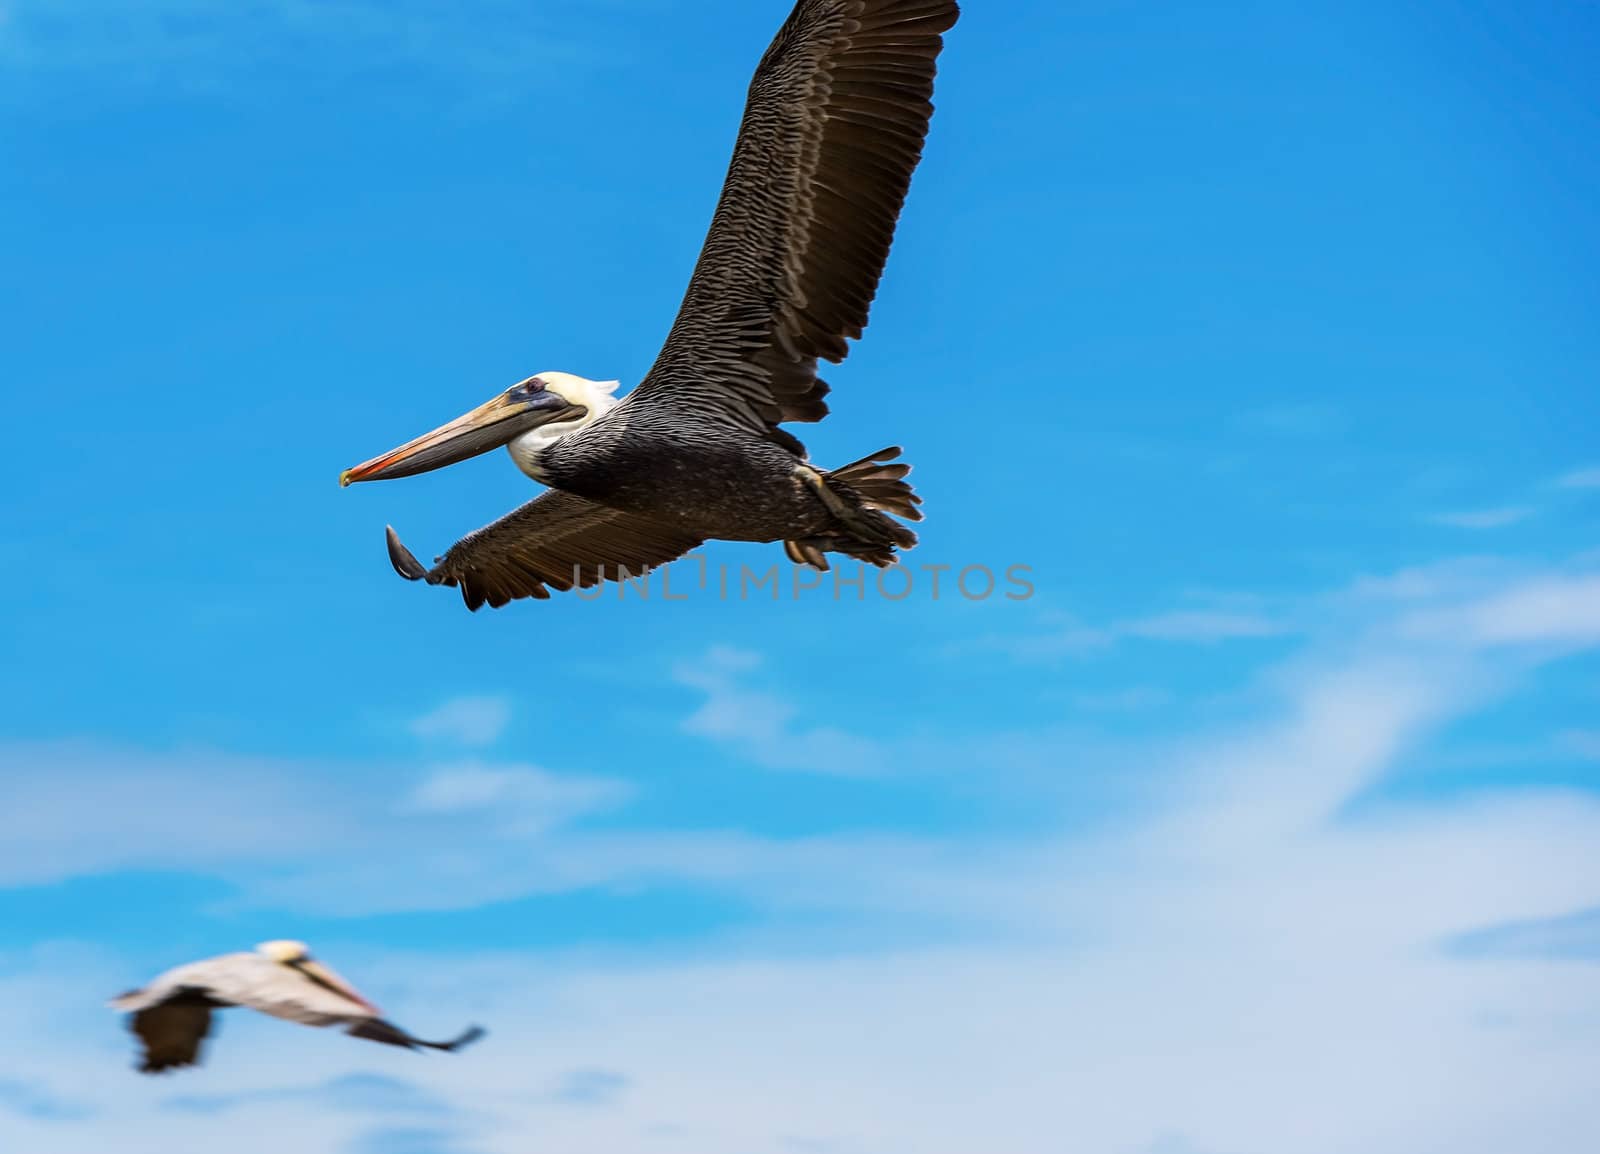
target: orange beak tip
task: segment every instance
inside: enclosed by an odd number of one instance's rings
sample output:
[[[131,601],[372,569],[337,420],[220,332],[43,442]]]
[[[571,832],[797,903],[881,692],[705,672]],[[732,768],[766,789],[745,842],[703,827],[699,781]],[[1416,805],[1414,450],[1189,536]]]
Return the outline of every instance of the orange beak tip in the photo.
[[[352,470],[346,469],[340,472],[339,482],[341,487],[347,487],[351,482],[351,474]]]

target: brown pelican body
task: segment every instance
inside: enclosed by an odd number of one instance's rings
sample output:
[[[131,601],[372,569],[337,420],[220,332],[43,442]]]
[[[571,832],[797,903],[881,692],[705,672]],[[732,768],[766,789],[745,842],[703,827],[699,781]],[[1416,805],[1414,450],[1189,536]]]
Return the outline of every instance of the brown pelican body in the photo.
[[[113,998],[110,1007],[129,1012],[129,1027],[141,1040],[140,1072],[153,1073],[199,1064],[201,1045],[211,1029],[214,1009],[244,1005],[275,1017],[317,1027],[342,1026],[350,1035],[415,1050],[420,1047],[451,1051],[482,1037],[483,1031],[475,1026],[449,1042],[429,1042],[414,1037],[384,1019],[380,1010],[354,990],[343,978],[311,957],[303,942],[274,941],[261,944],[255,951],[230,954],[190,963],[165,972],[143,988]]]
[[[930,122],[932,87],[943,35],[959,18],[954,0],[800,0],[757,67],[722,195],[679,313],[653,368],[624,399],[612,395],[616,385],[560,373],[537,373],[454,422],[342,474],[342,484],[412,475],[506,445],[521,470],[551,491],[460,541],[428,570],[388,531],[390,558],[403,577],[459,586],[469,609],[639,574],[713,539],[783,543],[790,559],[826,570],[830,551],[886,567],[917,539],[898,519],[922,519],[896,447],[827,471],[808,463],[803,445],[781,424],[820,421],[828,411],[817,361],[840,362],[863,331]]]

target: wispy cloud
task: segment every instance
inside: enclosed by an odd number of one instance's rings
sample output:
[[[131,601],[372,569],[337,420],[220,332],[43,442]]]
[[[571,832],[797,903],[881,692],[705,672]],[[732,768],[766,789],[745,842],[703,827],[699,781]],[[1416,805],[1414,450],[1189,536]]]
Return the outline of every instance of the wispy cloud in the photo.
[[[688,958],[500,954],[411,956],[384,951],[359,962],[364,982],[404,1015],[469,1005],[517,1060],[406,1064],[405,1072],[472,1120],[459,1127],[388,1127],[382,1148],[513,1154],[534,1127],[551,1149],[635,1150],[671,1134],[705,1154],[775,1148],[785,1136],[816,1135],[816,1102],[827,1102],[827,1139],[842,1149],[907,1149],[944,1154],[991,1148],[1041,1154],[1060,1145],[1040,1106],[1072,1086],[1071,1142],[1084,1150],[1257,1150],[1570,1154],[1600,1125],[1591,1074],[1600,1045],[1600,994],[1588,969],[1600,892],[1600,802],[1587,793],[1528,789],[1428,799],[1385,796],[1383,784],[1435,735],[1508,691],[1536,665],[1600,640],[1584,609],[1600,592],[1592,573],[1540,572],[1418,598],[1372,599],[1358,635],[1308,639],[1291,662],[1266,672],[1273,699],[1252,721],[1138,749],[1146,766],[1142,804],[1086,831],[1063,812],[1028,835],[779,840],[694,833],[572,843],[534,862],[467,829],[484,869],[522,868],[518,884],[574,883],[588,867],[737,884],[774,919],[798,900],[813,908],[918,914],[949,931],[869,949],[816,951],[817,921],[804,917],[763,948],[705,949]],[[42,1039],[26,1057],[32,1076],[54,1084],[85,1062],[81,1032],[55,1026],[88,988],[109,982],[44,961],[0,966],[0,1033]],[[192,1117],[182,1135],[199,1147],[227,1135],[230,1151],[263,1154],[306,1132],[325,1148],[379,1140],[355,1118],[283,1099],[241,1104],[224,1118]],[[352,1043],[281,1030],[215,1064],[216,1093],[236,1093],[334,1078]],[[88,1094],[128,1147],[172,1132],[173,1115],[111,1079]],[[82,1133],[53,1138],[50,1123],[23,1121],[19,1149],[54,1154],[83,1149]],[[724,650],[699,667],[732,679],[760,676],[757,658]],[[605,1110],[551,1109],[563,1087],[601,1096]],[[401,876],[396,856],[382,861],[389,890],[423,881],[440,863]],[[778,732],[804,731],[803,710],[790,706]],[[626,1084],[584,1074],[626,1069]],[[363,889],[344,862],[339,883]]]
[[[1600,730],[1569,730],[1558,734],[1556,744],[1560,751],[1588,760],[1600,761]]]
[[[1386,573],[1361,575],[1335,599],[1368,602],[1443,601],[1504,587],[1520,575],[1521,570],[1500,558],[1493,556],[1467,556],[1448,559]]]
[[[1600,907],[1564,916],[1513,922],[1455,936],[1446,943],[1446,948],[1457,955],[1472,958],[1511,958],[1600,962]]]
[[[1116,643],[1117,635],[1113,628],[1092,625],[1076,616],[1057,612],[1041,615],[1032,628],[1021,634],[991,634],[972,642],[962,643],[951,647],[957,651],[974,649],[1003,652],[1021,660],[1046,660],[1066,657],[1083,658],[1109,650]]]
[[[1585,489],[1600,488],[1600,467],[1589,467],[1568,472],[1557,479],[1555,484],[1559,487],[1570,489]]]
[[[166,1109],[195,1114],[220,1114],[262,1104],[281,1103],[298,1103],[336,1111],[376,1114],[441,1114],[454,1112],[441,1097],[415,1082],[383,1074],[365,1073],[344,1075],[311,1085],[267,1088],[229,1093],[178,1095],[165,1099],[162,1105]]]
[[[52,1122],[75,1121],[90,1117],[93,1112],[88,1105],[59,1096],[43,1086],[25,1080],[0,1078],[0,1112],[9,1112],[36,1120]]]
[[[0,808],[0,885],[36,884],[110,870],[212,867],[310,851],[338,841],[365,805],[346,783],[326,779],[316,767],[215,753],[153,754],[84,743],[0,742],[0,776],[7,781],[7,804]]]
[[[1482,646],[1548,645],[1579,649],[1600,641],[1600,576],[1582,575],[1542,577],[1465,604],[1434,610],[1421,610],[1401,621],[1398,628],[1408,636],[1432,638]]]
[[[1167,1133],[1159,1136],[1138,1154],[1222,1154],[1218,1150],[1197,1145],[1184,1135],[1173,1133]]]
[[[751,761],[766,768],[852,776],[879,772],[886,767],[879,743],[834,727],[797,724],[797,707],[779,695],[748,684],[758,674],[763,659],[753,652],[716,646],[695,661],[681,663],[673,673],[679,684],[701,691],[705,700],[683,723],[684,731],[728,746]]]
[[[1237,418],[1237,423],[1244,428],[1278,435],[1302,437],[1328,435],[1342,431],[1347,423],[1345,416],[1337,407],[1324,402],[1313,401],[1300,403],[1289,403],[1265,407],[1245,412]]]
[[[1024,634],[986,637],[981,643],[984,648],[1000,650],[1024,661],[1068,657],[1087,657],[1107,652],[1126,640],[1191,645],[1213,645],[1228,641],[1276,638],[1296,633],[1297,627],[1291,620],[1229,605],[1174,610],[1095,626],[1072,617],[1047,619],[1038,623],[1036,628]]]
[[[551,62],[595,58],[571,37],[587,6],[567,2],[532,6],[494,0],[473,5],[467,19],[460,5],[431,0],[393,4],[370,0],[254,0],[250,3],[216,4],[201,0],[108,0],[99,4],[70,0],[9,0],[0,11],[0,60],[12,82],[56,80],[99,92],[152,87],[183,92],[235,91],[248,98],[252,72],[293,67],[297,74],[349,83],[359,77],[425,76],[457,82],[479,95],[508,94],[541,82]]]
[[[532,767],[511,767],[468,764],[436,770],[420,782],[402,804],[402,812],[426,815],[490,815],[496,823],[523,833],[542,833],[585,815],[615,807],[631,797],[634,789],[624,782],[588,776],[562,776]]]
[[[1117,627],[1114,632],[1127,636],[1162,641],[1188,642],[1205,644],[1234,639],[1276,637],[1288,632],[1285,624],[1257,614],[1221,611],[1187,610],[1167,613],[1127,622]]]
[[[1507,527],[1525,521],[1537,512],[1529,506],[1501,506],[1474,510],[1438,514],[1428,518],[1432,523],[1444,526],[1472,530],[1489,530]]]
[[[494,762],[451,764],[397,777],[387,766],[364,771],[210,756],[160,757],[76,746],[0,745],[9,803],[0,813],[0,884],[40,882],[116,869],[196,869],[235,884],[242,902],[325,914],[463,908],[542,893],[646,881],[845,902],[861,910],[914,899],[953,917],[972,909],[992,918],[1012,900],[1002,891],[960,900],[981,887],[977,873],[929,890],[947,853],[964,860],[972,852],[913,837],[766,838],[739,832],[680,832],[667,827],[598,831],[584,821],[629,802],[633,788],[623,781]],[[1377,617],[1301,643],[1301,652],[1277,677],[1295,694],[1301,729],[1272,746],[1249,740],[1172,759],[1169,753],[1123,749],[1113,756],[1132,763],[1172,762],[1168,776],[1195,785],[1221,765],[1257,767],[1230,821],[1275,820],[1274,798],[1309,799],[1306,789],[1286,790],[1283,764],[1307,770],[1324,799],[1304,820],[1317,820],[1374,778],[1423,732],[1521,669],[1600,641],[1600,576],[1544,573],[1509,577],[1465,593],[1452,586],[1420,599],[1371,599],[1361,611]],[[950,773],[982,764],[985,782],[1002,783],[1001,767],[1014,763],[1019,774],[1058,774],[1063,740],[1058,736],[993,734],[971,741],[932,731],[913,740],[883,733],[869,738],[809,721],[800,705],[763,687],[760,657],[722,648],[678,669],[677,679],[703,696],[682,725],[689,733],[766,767],[863,774],[929,762]],[[1342,653],[1353,644],[1374,649],[1362,665],[1309,689],[1296,688],[1322,647]],[[1093,747],[1073,742],[1074,779],[1089,775]],[[832,894],[825,879],[849,879],[845,894]],[[983,854],[1013,857],[1016,848],[984,847]]]
[[[363,1134],[346,1148],[349,1154],[479,1154],[482,1149],[457,1130],[434,1128],[383,1128]]]
[[[1170,702],[1174,697],[1169,691],[1152,686],[1136,686],[1118,690],[1074,694],[1071,699],[1074,706],[1080,709],[1099,712],[1126,712],[1157,708]]]
[[[551,1096],[556,1101],[568,1104],[590,1106],[604,1106],[614,1104],[628,1088],[631,1079],[616,1070],[599,1069],[571,1070],[561,1077]]]
[[[841,1149],[841,1143],[834,1139],[798,1136],[786,1136],[779,1139],[779,1146],[784,1150],[799,1154],[834,1154]]]
[[[238,885],[241,903],[291,901],[303,910],[329,912],[399,908],[453,908],[574,883],[573,870],[610,875],[585,852],[561,869],[570,851],[559,851],[551,839],[573,822],[626,802],[632,787],[607,779],[512,764],[464,763],[398,776],[390,767],[327,766],[205,753],[166,755],[69,743],[0,743],[0,776],[6,777],[8,805],[0,808],[0,886],[30,885],[119,870],[191,870]]]
[[[485,746],[493,744],[503,734],[511,719],[511,704],[504,696],[470,696],[450,700],[412,722],[409,729],[421,738],[450,740],[464,745]]]

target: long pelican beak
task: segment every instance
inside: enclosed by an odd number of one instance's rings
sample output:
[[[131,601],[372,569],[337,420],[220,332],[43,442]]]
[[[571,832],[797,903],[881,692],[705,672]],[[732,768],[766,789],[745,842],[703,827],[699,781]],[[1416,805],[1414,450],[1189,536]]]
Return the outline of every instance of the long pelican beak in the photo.
[[[359,994],[343,977],[321,963],[310,959],[303,959],[290,964],[302,974],[316,984],[366,1009],[375,1015],[381,1016],[382,1011]]]
[[[562,417],[575,406],[554,392],[519,385],[443,426],[340,474],[341,487],[356,482],[399,478],[437,469],[504,446],[522,433]]]

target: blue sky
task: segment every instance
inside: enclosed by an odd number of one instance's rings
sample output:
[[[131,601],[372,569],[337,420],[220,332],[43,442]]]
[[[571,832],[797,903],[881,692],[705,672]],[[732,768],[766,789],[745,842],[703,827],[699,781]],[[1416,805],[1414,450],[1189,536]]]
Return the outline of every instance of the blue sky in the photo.
[[[865,341],[832,372],[834,416],[800,432],[823,465],[901,442],[926,503],[912,596],[558,600],[469,615],[454,594],[395,579],[380,543],[388,522],[425,558],[532,492],[502,453],[406,482],[338,489],[338,472],[545,368],[635,383],[665,336],[715,201],[751,68],[786,11],[782,1],[461,3],[0,0],[0,294],[9,435],[0,463],[5,691],[0,697],[0,1032],[29,1043],[0,1050],[0,1146],[44,1154],[118,1142],[361,1154],[599,1151],[1213,1154],[1578,1152],[1598,1124],[1591,1075],[1600,1052],[1600,498],[1596,57],[1600,17],[1580,6],[972,4],[947,41],[932,132]],[[183,1083],[140,1080],[106,998],[177,960],[301,936],[419,1033],[488,1024],[479,1048],[437,1061],[235,1015]],[[924,565],[1028,566],[1033,597],[932,598]],[[775,547],[714,544],[706,564],[765,568]]]

